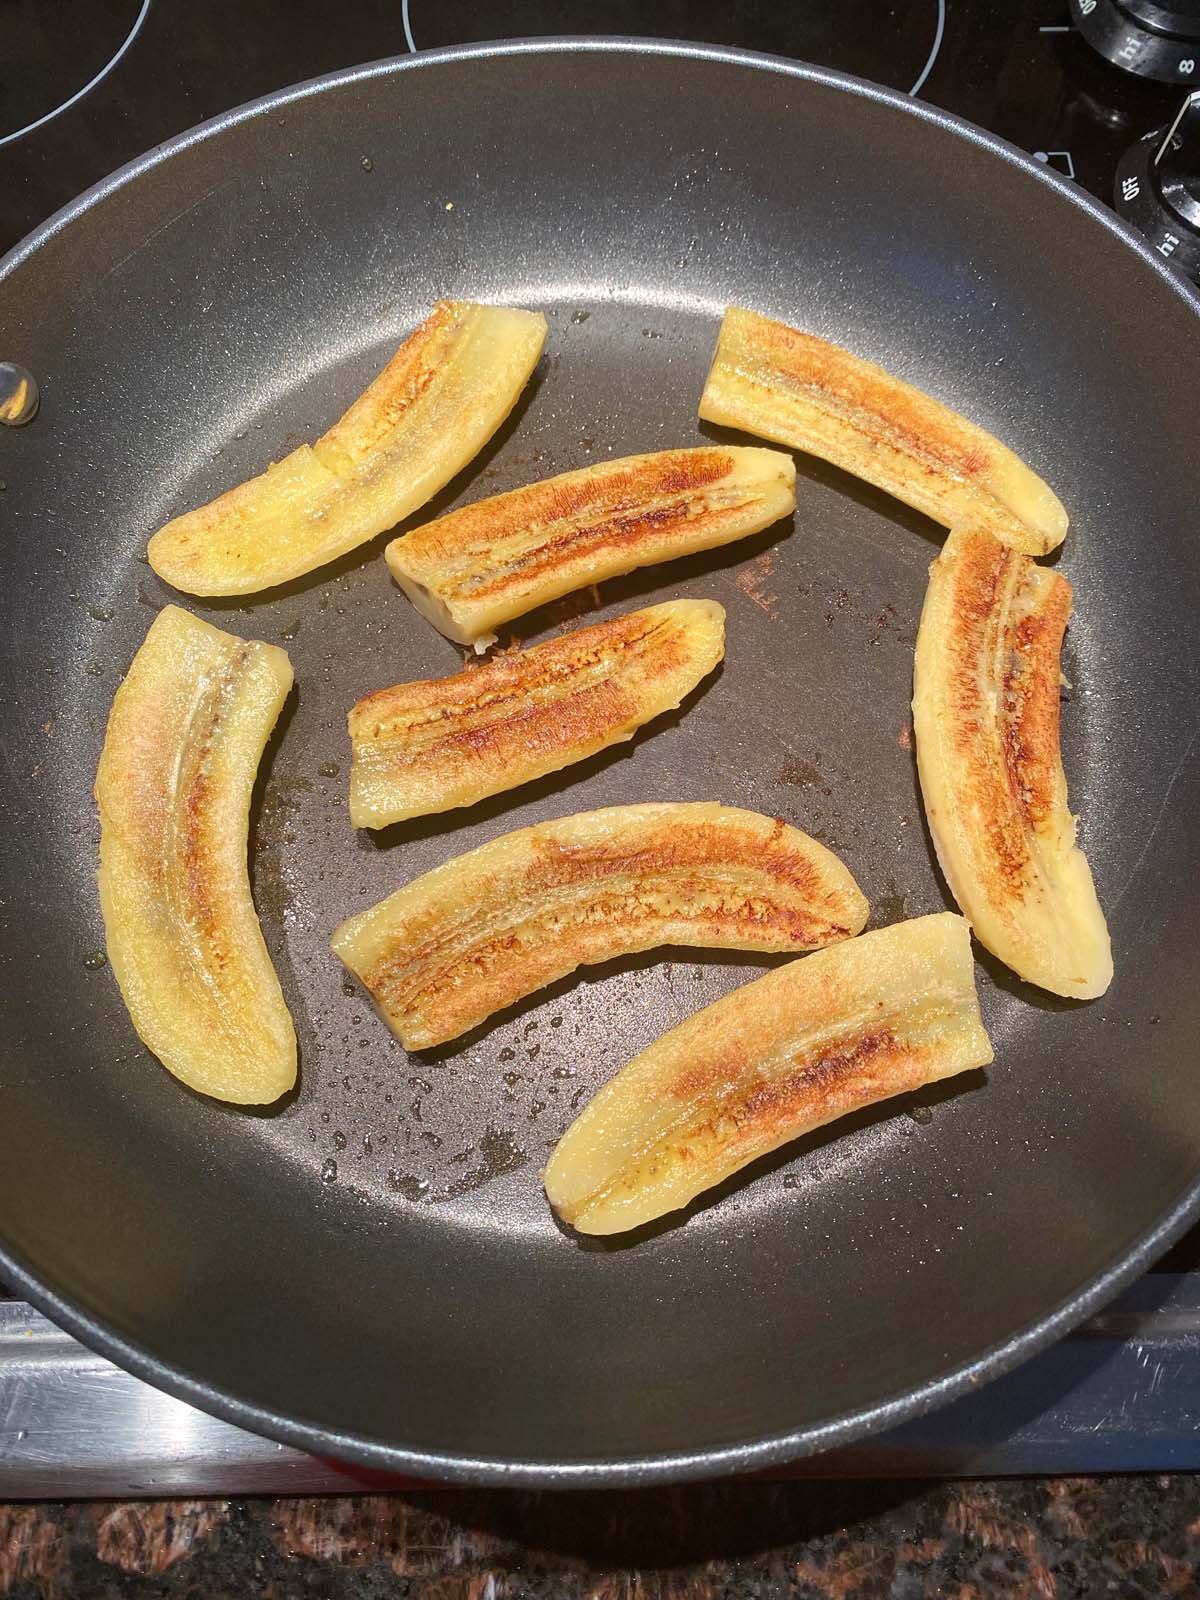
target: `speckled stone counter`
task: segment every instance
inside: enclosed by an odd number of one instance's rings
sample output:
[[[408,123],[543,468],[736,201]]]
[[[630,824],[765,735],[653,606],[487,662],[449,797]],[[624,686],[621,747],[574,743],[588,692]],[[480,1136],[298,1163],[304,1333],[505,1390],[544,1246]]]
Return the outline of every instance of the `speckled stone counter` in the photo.
[[[455,1490],[334,1498],[0,1506],[0,1595],[18,1600],[154,1597],[364,1600],[394,1595],[446,1600],[515,1600],[522,1596],[604,1600],[767,1600],[788,1596],[843,1600],[984,1600],[993,1594],[1027,1600],[1200,1596],[1200,1477],[1150,1477],[953,1483],[763,1483],[567,1495]]]

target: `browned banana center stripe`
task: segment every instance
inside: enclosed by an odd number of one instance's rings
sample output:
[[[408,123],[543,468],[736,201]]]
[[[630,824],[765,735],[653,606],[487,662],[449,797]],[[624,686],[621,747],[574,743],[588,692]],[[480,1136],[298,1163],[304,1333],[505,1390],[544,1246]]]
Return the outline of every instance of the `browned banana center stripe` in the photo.
[[[718,1146],[726,1159],[736,1160],[739,1150],[759,1150],[793,1136],[799,1126],[813,1127],[879,1100],[881,1082],[889,1095],[902,1091],[905,1083],[897,1081],[898,1070],[907,1065],[912,1088],[927,1080],[923,1063],[930,1050],[897,1036],[895,1026],[880,1019],[869,1028],[860,1027],[841,1038],[830,1039],[794,1058],[795,1069],[777,1080],[761,1082],[747,1092],[742,1085],[725,1092],[698,1117],[687,1114],[696,1097],[709,1094],[714,1084],[739,1084],[747,1066],[734,1040],[727,1055],[687,1068],[664,1091],[684,1106],[678,1122],[659,1133],[634,1161],[634,1165],[670,1161],[701,1163]],[[576,1206],[581,1210],[610,1196],[628,1182],[629,1162],[613,1173],[611,1181],[597,1188]],[[939,1008],[939,1016],[952,1017],[953,1008]]]
[[[610,845],[568,845],[547,837],[534,843],[535,858],[526,876],[533,892],[563,884],[591,881],[604,872],[626,872],[646,876],[695,867],[734,872],[755,871],[777,886],[785,885],[797,895],[824,902],[827,898],[819,868],[800,851],[780,845],[786,824],[775,818],[769,837],[749,832],[739,833],[728,827],[698,824],[663,835],[633,851],[621,851]]]
[[[184,892],[176,905],[181,925],[194,934],[186,949],[188,963],[197,973],[221,972],[230,960],[230,951],[221,937],[222,927],[227,931],[227,908],[213,904],[211,892],[215,885],[211,867],[215,844],[210,831],[213,803],[211,763],[212,752],[252,654],[252,646],[243,642],[231,653],[201,697],[191,722],[205,730],[194,739],[197,754],[189,769],[178,774],[177,786],[169,801],[168,829],[178,829]],[[219,1007],[225,1003],[219,992],[214,997]],[[169,841],[165,859],[172,859]],[[200,945],[207,947],[207,955],[198,950]]]
[[[1019,767],[1015,772],[1011,760],[1021,760],[1001,739],[1003,748],[996,753],[990,739],[997,710],[984,698],[983,679],[985,665],[1003,645],[997,636],[1006,630],[1014,578],[1020,576],[1022,556],[990,538],[970,541],[956,574],[951,604],[957,620],[951,630],[950,726],[963,757],[965,780],[964,803],[974,808],[984,830],[997,874],[1003,878],[1008,894],[1024,899],[1031,856],[1018,801],[1022,786]]]
[[[411,1014],[426,1008],[443,994],[453,997],[461,988],[465,967],[485,975],[502,961],[512,969],[514,996],[524,992],[525,973],[558,965],[555,948],[549,938],[592,928],[598,950],[626,948],[633,930],[643,939],[655,925],[663,928],[685,922],[717,943],[785,937],[799,949],[847,936],[850,929],[814,915],[809,909],[781,905],[776,897],[737,890],[721,879],[679,874],[671,877],[669,887],[682,891],[680,903],[664,906],[659,902],[669,885],[665,881],[654,901],[638,897],[633,890],[634,878],[624,887],[619,881],[582,904],[571,894],[529,916],[473,938],[465,927],[420,949],[410,946],[377,962],[363,978],[368,988],[391,1012]],[[705,902],[702,913],[688,912],[692,899]]]
[[[756,1145],[765,1137],[791,1136],[800,1120],[810,1126],[878,1099],[877,1076],[893,1081],[897,1065],[920,1054],[908,1043],[898,1039],[889,1025],[823,1043],[819,1055],[796,1056],[796,1070],[775,1081],[763,1082],[746,1094],[734,1089],[697,1122],[686,1119],[656,1143],[676,1146],[673,1153],[686,1161],[694,1154],[690,1147],[717,1141],[732,1151],[743,1145]],[[704,1090],[711,1075],[707,1070],[698,1084],[694,1074],[685,1072],[669,1092],[686,1103]]]
[[[1041,609],[1028,612],[1010,632],[1011,644],[1004,680],[1002,710],[1005,763],[1013,799],[1036,829],[1050,817],[1058,801],[1061,783],[1059,750],[1060,728],[1059,667],[1062,641],[1070,614],[1071,592],[1065,580],[1058,579],[1050,588]]]
[[[361,399],[370,399],[369,409],[358,400],[345,415],[314,447],[324,464],[343,477],[338,461],[324,461],[323,445],[339,448],[340,436],[359,430],[355,436],[356,456],[370,456],[381,441],[386,440],[444,372],[450,349],[463,337],[461,309],[455,303],[440,303],[400,348]],[[360,431],[369,425],[369,435]]]
[[[471,758],[510,748],[526,757],[531,749],[565,747],[585,740],[606,737],[612,729],[636,715],[640,707],[634,696],[621,684],[603,680],[547,701],[544,697],[531,705],[511,707],[512,697],[490,707],[490,716],[474,725],[433,732],[414,748],[409,734],[402,729],[359,746],[355,754],[364,772],[412,770],[433,765],[440,771],[448,751],[457,751]]]
[[[969,779],[968,797],[984,820],[988,842],[1009,891],[1023,899],[1032,855],[1026,823],[1035,829],[1053,814],[1060,798],[1061,768],[1059,753],[1059,656],[1071,605],[1071,589],[1065,579],[1029,564],[1026,558],[988,538],[964,539],[952,600],[958,622],[953,631],[951,693],[954,705],[951,721]],[[987,662],[1003,662],[1000,705],[985,702],[983,684]],[[985,747],[991,717],[995,716],[1000,761],[992,762]]]
[[[445,723],[474,716],[503,715],[514,702],[541,701],[556,694],[571,679],[598,670],[608,671],[616,658],[641,649],[648,655],[655,649],[665,657],[674,645],[672,658],[661,663],[663,672],[681,658],[684,630],[673,618],[630,629],[623,618],[587,631],[595,642],[567,648],[565,642],[555,641],[507,660],[501,655],[487,667],[470,672],[464,682],[423,680],[419,684],[381,690],[359,702],[354,711],[356,723],[376,716],[372,737],[378,741],[393,737],[407,740],[426,731],[437,741],[450,736],[442,731]],[[433,689],[462,697],[431,708],[423,705],[411,710],[405,701],[415,691]],[[473,695],[470,680],[475,676],[495,687]],[[512,688],[503,686],[505,677],[512,679]]]
[[[740,1130],[756,1133],[773,1126],[783,1129],[794,1126],[800,1106],[815,1120],[825,1106],[843,1102],[848,1084],[853,1084],[855,1098],[867,1102],[874,1097],[873,1081],[863,1073],[868,1066],[887,1070],[912,1053],[912,1046],[897,1039],[891,1028],[884,1028],[834,1046],[826,1045],[818,1059],[796,1057],[796,1070],[777,1082],[762,1084],[735,1108],[734,1115]]]
[[[404,947],[382,958],[373,971],[419,979],[421,969],[440,959],[447,968],[456,959],[454,951],[465,951],[503,933],[562,920],[564,910],[578,924],[607,922],[616,930],[627,920],[620,908],[644,907],[645,901],[637,887],[641,877],[636,866],[606,867],[605,888],[581,902],[571,881],[539,886],[540,904],[526,917],[516,911],[498,927],[494,916],[487,911],[468,911],[448,926],[435,926],[422,943],[419,928],[407,928]],[[698,923],[711,917],[742,919],[757,927],[773,926],[776,918],[799,937],[807,928],[818,938],[845,936],[849,930],[813,906],[786,906],[781,904],[776,882],[768,873],[742,867],[742,874],[762,880],[740,889],[717,871],[707,874],[687,866],[660,870],[654,899],[665,899],[671,889],[677,894],[662,916],[674,922],[694,914]],[[709,896],[702,912],[689,913],[689,901],[698,902]],[[513,890],[513,905],[526,904],[529,898]],[[718,896],[724,897],[718,906],[710,904]]]
[[[705,504],[705,491],[713,490],[734,471],[735,459],[724,449],[701,449],[653,455],[632,467],[603,471],[582,479],[569,474],[465,508],[429,526],[432,531],[426,539],[421,528],[408,536],[407,547],[435,565],[448,568],[439,582],[452,589],[464,570],[472,568],[483,557],[505,564],[504,544],[512,540],[519,546],[512,560],[524,560],[529,539],[567,524],[573,531],[556,537],[559,544],[585,535],[592,529],[604,532],[623,519],[631,528],[648,518],[676,517],[680,499]]]
[[[767,347],[760,360],[736,360],[738,374],[747,382],[770,393],[782,386],[798,391],[805,400],[836,417],[873,444],[882,432],[899,451],[920,463],[930,463],[972,479],[988,469],[992,458],[980,442],[967,446],[943,414],[941,404],[928,397],[911,395],[893,386],[896,380],[875,379],[820,339],[778,325],[756,334],[756,343]],[[957,427],[965,425],[955,417]]]
[[[696,849],[687,852],[685,839],[672,846],[617,856],[605,849],[542,850],[543,859],[528,868],[522,885],[512,885],[506,909],[511,908],[510,919],[497,928],[494,914],[486,908],[487,894],[480,895],[485,908],[469,906],[451,920],[434,913],[405,929],[403,945],[377,962],[367,980],[372,990],[405,977],[412,983],[423,984],[425,970],[435,962],[448,971],[456,954],[522,926],[532,927],[568,910],[577,922],[598,921],[609,915],[617,928],[627,920],[620,907],[640,902],[639,881],[653,873],[659,896],[685,889],[696,905],[713,895],[737,895],[740,907],[758,906],[752,917],[745,910],[723,913],[762,926],[776,916],[794,941],[803,941],[810,932],[814,941],[845,936],[849,930],[827,912],[833,897],[822,890],[818,872],[810,863],[782,857],[782,852],[759,861],[722,865]],[[787,906],[781,904],[781,887],[785,882],[798,898],[812,904]],[[687,903],[673,899],[668,915],[673,921],[687,915]],[[577,885],[596,885],[596,893],[580,902]],[[755,880],[740,889],[729,877],[734,873]],[[522,917],[520,907],[535,904],[532,916]]]
[[[606,518],[588,526],[571,528],[520,554],[498,555],[499,570],[449,579],[443,587],[447,595],[476,597],[499,593],[517,584],[525,584],[544,570],[560,566],[564,553],[583,560],[604,549],[619,550],[632,544],[666,540],[681,525],[703,520],[713,525],[739,517],[751,500],[742,494],[728,504],[719,504],[710,497],[696,498]]]
[[[640,878],[653,871],[658,894],[685,888],[695,893],[730,892],[732,873],[755,878],[754,890],[770,905],[779,905],[781,873],[759,863],[726,864],[700,859],[668,863],[662,853],[647,851],[616,857],[601,850],[571,854],[561,852],[556,873],[553,862],[529,867],[522,881],[503,884],[503,929],[528,923],[566,909],[596,918],[602,883],[607,894],[617,891],[631,903],[638,898]],[[466,948],[496,929],[496,915],[489,907],[489,886],[481,883],[476,904],[450,915],[440,906],[413,919],[397,938],[395,954],[385,955],[373,970],[414,974],[419,964],[436,959],[450,948]],[[831,898],[815,884],[806,893],[813,904],[792,910],[817,919]],[[596,892],[585,901],[579,900],[578,885],[595,885]],[[846,932],[827,918],[825,923],[840,934]],[[521,908],[533,905],[532,914],[523,917]],[[793,883],[805,882],[802,872],[795,873]],[[674,905],[676,916],[687,908]],[[748,885],[743,891],[743,900],[751,893]],[[815,879],[812,868],[803,867]]]

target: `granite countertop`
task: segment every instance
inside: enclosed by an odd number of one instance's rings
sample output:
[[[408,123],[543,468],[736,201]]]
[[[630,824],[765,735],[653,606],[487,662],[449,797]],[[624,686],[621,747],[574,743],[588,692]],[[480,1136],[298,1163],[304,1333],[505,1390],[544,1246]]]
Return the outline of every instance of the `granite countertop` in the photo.
[[[1200,1477],[1158,1476],[915,1484],[892,1482],[759,1482],[643,1491],[561,1494],[456,1490],[298,1499],[0,1505],[0,1595],[9,1600],[113,1600],[117,1597],[206,1600],[420,1596],[432,1600],[515,1600],[523,1595],[568,1600],[768,1600],[788,1596],[841,1600],[982,1600],[995,1595],[1034,1600],[1200,1596]]]

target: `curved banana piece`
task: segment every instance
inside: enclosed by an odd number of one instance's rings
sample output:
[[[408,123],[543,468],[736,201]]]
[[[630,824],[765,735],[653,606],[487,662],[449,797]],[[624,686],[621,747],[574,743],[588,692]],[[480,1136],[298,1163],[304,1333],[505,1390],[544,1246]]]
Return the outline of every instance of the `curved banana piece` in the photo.
[[[496,1012],[584,965],[666,944],[772,951],[804,950],[848,937],[865,925],[868,907],[846,867],[822,845],[779,820],[713,803],[627,805],[570,816],[514,832],[444,864],[339,927],[332,941],[335,952],[366,986],[407,1049],[424,1049],[455,1038]]]
[[[148,558],[157,574],[178,589],[203,596],[251,593],[285,582],[332,561],[401,521],[425,503],[472,459],[506,418],[530,375],[543,346],[547,324],[543,315],[507,308],[443,300],[405,342],[366,391],[313,446],[303,445],[262,474],[163,526],[149,541]]]
[[[368,695],[350,710],[348,722],[353,754],[349,809],[354,826],[379,828],[404,819],[468,805],[563,768],[630,737],[645,723],[675,707],[723,657],[725,610],[713,600],[675,600],[563,635],[523,652],[509,653],[448,678],[403,684]]]
[[[415,605],[448,638],[483,649],[494,641],[496,627],[568,592],[642,567],[713,548],[762,530],[795,509],[795,464],[783,453],[758,448],[710,446],[622,458],[555,477],[467,506],[390,542],[384,553],[393,575]]]
[[[259,759],[293,681],[288,656],[276,646],[234,637],[170,605],[157,616],[114,699],[95,785],[101,823],[99,889],[110,962],[138,1035],[169,1071],[198,1092],[236,1103],[268,1103],[294,1086],[297,1055],[294,1029],[254,911],[247,868],[248,816]]]
[[[706,1007],[643,1051],[598,1092],[558,1143],[544,1174],[545,1193],[558,1216],[584,1234],[611,1234],[639,1226],[688,1204],[696,1195],[796,1137],[876,1102],[990,1062],[994,1056],[979,1013],[968,927],[961,917],[944,913],[889,926],[781,967]]]
[[[700,418],[750,432],[820,457],[885,491],[947,527],[967,523],[984,528],[1017,550],[1042,555],[1061,543],[1067,530],[1068,516],[1054,493],[1016,455],[986,431],[874,363],[855,356],[839,346],[747,310],[731,307],[725,313],[713,362],[699,406]]]
[[[1060,647],[1071,606],[1071,586],[1062,576],[1013,551],[983,532],[955,531],[932,567],[916,645],[913,711],[919,777],[930,830],[946,880],[980,941],[1020,976],[1057,994],[1083,999],[1104,993],[1113,972],[1108,932],[1086,859],[1075,843],[1076,824],[1070,812],[1059,744]]]

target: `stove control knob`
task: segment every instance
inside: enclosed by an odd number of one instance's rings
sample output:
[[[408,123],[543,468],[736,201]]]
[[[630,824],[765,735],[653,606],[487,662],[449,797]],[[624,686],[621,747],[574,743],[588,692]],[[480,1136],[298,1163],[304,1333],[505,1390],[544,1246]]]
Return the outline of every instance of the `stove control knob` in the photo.
[[[1115,65],[1144,78],[1187,86],[1191,82],[1200,83],[1200,0],[1070,0],[1071,19],[1092,46]]]
[[[1152,131],[1129,148],[1118,166],[1114,188],[1114,201],[1117,211],[1146,235],[1151,246],[1195,284],[1200,285],[1200,89],[1187,96],[1169,127]]]

